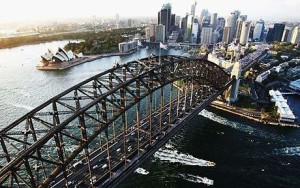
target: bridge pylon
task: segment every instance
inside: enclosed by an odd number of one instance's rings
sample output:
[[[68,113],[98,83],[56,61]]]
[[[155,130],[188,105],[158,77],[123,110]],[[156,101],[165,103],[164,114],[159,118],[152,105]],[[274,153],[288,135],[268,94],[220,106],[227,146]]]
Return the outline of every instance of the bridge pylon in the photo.
[[[240,61],[236,61],[233,66],[233,68],[231,72],[231,78],[235,78],[235,79],[230,87],[224,92],[225,98],[229,105],[230,104],[236,102],[238,99],[238,90],[240,81],[241,71],[241,66],[239,62]]]

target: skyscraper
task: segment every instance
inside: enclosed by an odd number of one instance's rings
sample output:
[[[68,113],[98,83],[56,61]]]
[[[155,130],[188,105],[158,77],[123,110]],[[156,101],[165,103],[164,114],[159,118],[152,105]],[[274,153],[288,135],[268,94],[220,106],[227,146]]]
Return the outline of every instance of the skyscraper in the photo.
[[[193,21],[193,17],[192,15],[188,15],[187,17],[187,21],[185,33],[184,40],[187,41],[191,42],[192,28],[193,23],[194,19]]]
[[[199,19],[199,23],[202,27],[203,19],[204,17],[208,15],[208,10],[206,9],[202,9]]]
[[[282,37],[281,42],[290,42],[291,38],[292,31],[291,28],[287,27],[285,27]]]
[[[245,21],[247,22],[243,22],[243,24],[241,32],[240,43],[242,45],[244,45],[248,42],[250,29],[251,25],[251,22],[249,21]]]
[[[192,4],[191,9],[191,16],[192,14],[194,18],[195,16],[196,7],[197,5],[197,1],[194,2],[196,3]]]
[[[156,42],[160,42],[164,43],[165,41],[165,25],[161,24],[157,25],[156,24],[155,31],[155,40]]]
[[[256,41],[261,41],[263,39],[264,25],[264,21],[260,19],[260,20],[256,22],[254,29],[253,36],[253,40]]]
[[[231,28],[230,30],[229,41],[228,41],[229,43],[232,42],[234,37],[235,37],[236,29],[236,22],[240,14],[240,12],[239,11],[235,11],[233,12],[227,17],[225,25],[226,27],[230,27]]]
[[[150,42],[150,38],[151,34],[150,35],[151,31],[150,33],[151,30],[150,27],[146,27],[145,30],[145,38],[147,42]]]
[[[180,20],[181,20],[180,16],[175,16],[175,26],[179,26],[180,24]]]
[[[270,43],[271,42],[273,41],[273,31],[274,29],[273,28],[269,28],[268,31],[266,38],[266,42]]]
[[[191,43],[197,43],[198,34],[198,30],[199,26],[198,27],[198,22],[197,18],[194,18],[193,24],[192,27]]]
[[[214,30],[216,28],[217,22],[217,13],[213,13],[211,16],[211,18],[210,23]]]
[[[151,24],[150,27],[150,42],[154,42],[155,40],[155,34],[156,28],[156,24]]]
[[[167,36],[171,30],[171,4],[167,3],[168,4],[163,4],[163,6],[160,12],[158,12],[158,24],[161,24],[165,26],[165,36]]]
[[[224,42],[228,44],[230,39],[231,27],[226,27],[225,25],[223,32],[222,42]]]
[[[201,44],[205,44],[208,45],[212,44],[212,40],[213,28],[209,26],[207,27],[203,27],[201,33]]]
[[[240,18],[238,18],[236,24],[236,32],[235,37],[236,39],[240,39],[242,29],[243,23],[244,21]]]
[[[292,32],[291,41],[292,44],[298,44],[300,41],[300,30],[299,26],[296,26],[293,30]]]
[[[217,19],[217,22],[216,29],[220,30],[224,30],[223,29],[225,26],[225,19],[222,17],[221,17]]]
[[[273,41],[277,41],[280,42],[282,38],[283,33],[285,26],[285,24],[283,23],[276,23],[274,24],[273,33],[273,37],[272,35]]]

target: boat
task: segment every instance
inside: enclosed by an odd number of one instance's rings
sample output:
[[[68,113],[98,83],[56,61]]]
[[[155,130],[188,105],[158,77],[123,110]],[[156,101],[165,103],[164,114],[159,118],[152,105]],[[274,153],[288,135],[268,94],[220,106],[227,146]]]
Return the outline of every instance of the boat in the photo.
[[[214,181],[210,179],[206,178],[208,177],[202,177],[204,178],[200,178],[202,179],[202,183],[210,186],[213,185]]]
[[[149,173],[149,172],[142,168],[137,168],[134,172],[144,175],[150,174]]]

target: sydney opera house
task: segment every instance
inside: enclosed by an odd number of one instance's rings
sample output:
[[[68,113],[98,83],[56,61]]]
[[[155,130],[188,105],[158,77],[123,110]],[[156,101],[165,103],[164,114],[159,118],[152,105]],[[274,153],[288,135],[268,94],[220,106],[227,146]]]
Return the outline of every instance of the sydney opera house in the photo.
[[[51,63],[58,63],[67,62],[78,58],[83,57],[82,53],[76,54],[74,54],[71,50],[67,52],[63,49],[59,47],[57,53],[55,54],[50,50],[43,55],[41,56],[42,60],[42,63],[48,64]]]

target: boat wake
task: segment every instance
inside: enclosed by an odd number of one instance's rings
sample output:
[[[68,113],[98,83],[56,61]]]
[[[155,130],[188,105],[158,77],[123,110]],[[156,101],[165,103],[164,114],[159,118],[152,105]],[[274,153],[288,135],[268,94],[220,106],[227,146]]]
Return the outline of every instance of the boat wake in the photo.
[[[213,121],[223,125],[228,126],[232,128],[249,134],[250,135],[257,136],[263,138],[277,140],[286,140],[287,138],[285,136],[272,134],[273,133],[268,133],[259,129],[251,127],[251,126],[236,122],[232,121],[231,121],[212,112],[208,111],[204,109],[198,114]]]
[[[179,177],[187,181],[194,183],[202,183],[209,186],[213,185],[214,181],[205,177],[202,177],[189,174],[179,174]]]
[[[150,173],[148,171],[142,168],[138,168],[133,172],[143,175],[147,175]]]
[[[204,160],[193,157],[192,155],[186,154],[181,153],[176,150],[172,149],[164,149],[160,148],[154,155],[154,157],[159,159],[162,161],[167,161],[171,163],[180,163],[184,165],[199,166],[209,166],[209,167],[217,165],[213,162]],[[167,146],[166,144],[166,148],[171,148],[171,146]]]
[[[296,147],[289,147],[277,149],[274,150],[274,152],[276,155],[285,156],[300,156],[300,146]]]

